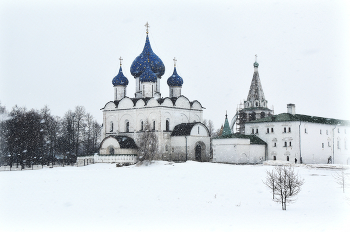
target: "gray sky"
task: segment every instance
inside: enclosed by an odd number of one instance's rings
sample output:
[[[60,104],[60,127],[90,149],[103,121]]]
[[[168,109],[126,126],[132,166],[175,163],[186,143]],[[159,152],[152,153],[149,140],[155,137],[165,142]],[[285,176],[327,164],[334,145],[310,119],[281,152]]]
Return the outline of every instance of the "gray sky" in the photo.
[[[53,114],[60,116],[77,105],[83,105],[102,124],[102,114],[100,110],[108,101],[113,100],[113,87],[111,82],[119,68],[119,56],[123,57],[123,72],[129,80],[127,95],[133,98],[135,89],[135,82],[129,71],[132,62],[142,51],[146,37],[144,24],[148,21],[150,25],[150,39],[153,50],[164,62],[166,70],[161,82],[162,97],[168,96],[168,87],[166,81],[173,71],[173,57],[177,58],[177,71],[184,81],[182,93],[191,100],[199,100],[205,108],[204,118],[213,120],[216,129],[223,123],[226,109],[231,120],[235,113],[237,104],[247,97],[253,73],[254,56],[258,53],[259,72],[266,99],[269,107],[274,106],[275,114],[286,112],[287,103],[295,103],[297,113],[310,115],[344,119],[350,119],[349,89],[350,85],[350,50],[349,3],[344,1],[220,1],[59,1],[47,3],[43,1],[0,1],[0,101],[9,110],[15,105],[38,109],[48,104]]]

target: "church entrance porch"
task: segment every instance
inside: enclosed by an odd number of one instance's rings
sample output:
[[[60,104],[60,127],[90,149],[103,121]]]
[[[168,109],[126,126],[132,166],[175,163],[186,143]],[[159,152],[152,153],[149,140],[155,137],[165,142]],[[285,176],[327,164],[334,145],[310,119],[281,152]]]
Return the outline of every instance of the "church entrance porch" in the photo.
[[[201,146],[199,145],[197,145],[195,149],[195,157],[196,161],[202,162],[201,161]]]
[[[195,153],[195,160],[199,162],[204,162],[209,160],[206,157],[206,145],[201,141],[200,141],[196,143],[194,151]]]

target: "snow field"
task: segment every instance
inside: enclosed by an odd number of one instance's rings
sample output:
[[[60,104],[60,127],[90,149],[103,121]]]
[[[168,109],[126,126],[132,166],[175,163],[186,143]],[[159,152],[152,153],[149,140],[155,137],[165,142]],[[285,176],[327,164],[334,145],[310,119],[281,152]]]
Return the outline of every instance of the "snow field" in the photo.
[[[287,211],[282,211],[281,205],[271,201],[272,195],[262,182],[265,177],[265,171],[274,167],[263,165],[231,165],[225,164],[189,162],[172,164],[167,162],[159,161],[149,166],[116,168],[114,164],[96,164],[83,167],[63,167],[30,171],[0,172],[0,231],[143,231],[277,231],[350,231],[350,200],[346,200],[345,195],[335,182],[332,174],[336,170],[297,167],[296,171],[306,180],[295,204],[287,205]]]

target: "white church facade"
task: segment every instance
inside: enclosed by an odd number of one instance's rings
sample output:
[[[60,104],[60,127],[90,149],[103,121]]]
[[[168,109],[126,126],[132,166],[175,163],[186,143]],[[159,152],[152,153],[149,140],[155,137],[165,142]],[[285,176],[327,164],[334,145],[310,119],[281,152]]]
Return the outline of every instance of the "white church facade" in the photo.
[[[103,119],[102,140],[99,153],[95,158],[95,162],[113,162],[126,163],[130,161],[136,162],[137,151],[140,135],[145,132],[146,128],[155,133],[158,139],[158,151],[155,159],[182,161],[190,160],[205,161],[209,161],[210,149],[210,139],[208,130],[203,123],[203,112],[204,108],[199,101],[195,100],[191,101],[181,93],[183,83],[183,79],[178,74],[176,68],[176,61],[174,58],[174,67],[173,74],[166,80],[169,87],[169,97],[161,97],[160,85],[161,79],[165,72],[165,67],[161,59],[152,50],[148,34],[148,26],[145,45],[140,55],[135,58],[130,68],[130,72],[134,78],[136,85],[134,96],[130,97],[126,95],[126,88],[129,83],[122,70],[122,64],[120,63],[119,73],[113,78],[112,82],[114,90],[114,100],[109,102],[101,109],[103,113]],[[122,139],[130,141],[130,143],[121,146]],[[125,157],[131,158],[127,161]]]

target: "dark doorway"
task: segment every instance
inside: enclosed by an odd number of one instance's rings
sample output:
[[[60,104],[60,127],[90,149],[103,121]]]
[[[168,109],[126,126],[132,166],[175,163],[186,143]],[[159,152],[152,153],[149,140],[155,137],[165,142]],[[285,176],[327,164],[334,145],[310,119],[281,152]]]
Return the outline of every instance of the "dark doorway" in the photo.
[[[202,162],[201,161],[201,146],[199,145],[197,145],[195,149],[195,157],[196,161]]]

